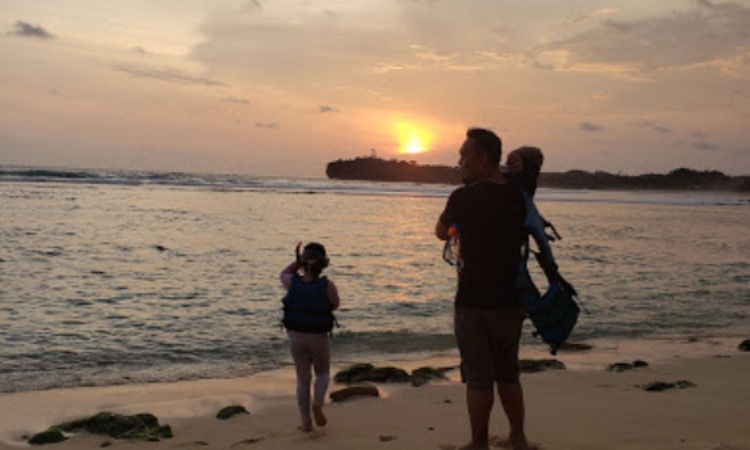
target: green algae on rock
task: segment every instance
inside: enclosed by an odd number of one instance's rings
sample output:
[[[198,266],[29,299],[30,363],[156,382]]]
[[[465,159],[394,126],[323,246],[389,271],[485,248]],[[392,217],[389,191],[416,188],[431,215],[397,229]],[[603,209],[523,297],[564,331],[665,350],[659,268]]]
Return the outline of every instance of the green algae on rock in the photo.
[[[158,441],[162,438],[172,438],[173,434],[170,425],[160,425],[158,420],[154,415],[146,413],[131,415],[124,415],[108,412],[101,412],[87,418],[78,419],[53,426],[44,432],[34,435],[28,442],[36,444],[51,443],[50,439],[65,439],[63,432],[72,432],[82,429],[90,433],[104,435],[117,439],[153,441]]]
[[[250,414],[243,406],[239,405],[231,405],[223,408],[217,413],[216,418],[222,420],[226,420],[232,417],[237,414]]]

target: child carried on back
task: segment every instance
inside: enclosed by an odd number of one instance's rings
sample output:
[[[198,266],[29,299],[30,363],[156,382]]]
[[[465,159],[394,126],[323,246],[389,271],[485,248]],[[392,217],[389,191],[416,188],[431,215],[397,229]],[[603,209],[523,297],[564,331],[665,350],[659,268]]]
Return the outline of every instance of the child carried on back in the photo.
[[[297,386],[296,390],[301,420],[300,430],[308,432],[313,430],[313,418],[316,425],[322,428],[328,422],[322,411],[330,377],[330,350],[328,333],[332,330],[335,320],[332,311],[338,308],[340,301],[335,284],[321,273],[329,264],[325,248],[320,243],[308,243],[300,254],[300,243],[297,247],[297,259],[285,268],[280,275],[281,282],[288,292],[282,301],[284,305],[284,316],[283,323],[289,335],[290,349],[295,366],[297,378]],[[311,392],[312,370],[314,370],[315,378],[312,403]]]

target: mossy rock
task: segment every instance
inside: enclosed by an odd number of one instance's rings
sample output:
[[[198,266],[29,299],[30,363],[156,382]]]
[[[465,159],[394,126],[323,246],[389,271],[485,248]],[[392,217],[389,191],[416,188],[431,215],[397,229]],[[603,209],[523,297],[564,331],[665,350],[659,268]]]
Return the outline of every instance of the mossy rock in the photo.
[[[364,373],[372,370],[376,367],[371,364],[367,363],[358,363],[348,366],[347,368],[343,369],[336,373],[334,377],[334,381],[338,383],[350,383],[354,381],[355,377]]]
[[[648,383],[640,388],[644,390],[650,392],[659,392],[674,388],[683,389],[691,388],[697,386],[696,384],[686,380],[681,380],[674,382],[670,382],[656,381]]]
[[[659,392],[676,387],[675,383],[659,381],[654,381],[642,386],[642,389],[649,392]]]
[[[60,430],[56,429],[51,429],[36,434],[29,439],[27,443],[34,445],[39,445],[55,443],[61,442],[67,439]]]
[[[634,369],[634,365],[629,363],[622,362],[618,362],[609,365],[606,370],[610,372],[613,372],[618,373]]]
[[[93,434],[105,435],[117,439],[123,439],[153,441],[157,441],[161,438],[173,438],[172,428],[167,425],[162,426],[153,414],[145,413],[133,415],[122,415],[109,412],[102,412],[86,418],[79,419],[53,426],[50,430],[69,432],[81,429]]]
[[[243,406],[239,405],[231,405],[223,408],[217,413],[216,418],[222,420],[226,420],[232,417],[237,414],[250,414]]]
[[[520,370],[525,373],[531,373],[538,372],[549,369],[564,370],[566,369],[566,366],[560,361],[556,359],[541,359],[535,360],[523,359],[519,361]]]
[[[445,373],[453,368],[444,368],[424,367],[420,367],[420,368],[413,370],[411,374],[411,382],[413,386],[417,387],[425,384],[431,380],[443,380],[447,379]]]
[[[329,397],[334,402],[341,402],[349,399],[353,397],[379,397],[380,393],[377,387],[373,385],[357,385],[346,387],[330,393]]]
[[[407,382],[412,381],[412,375],[400,368],[391,366],[377,367],[367,363],[358,363],[350,366],[336,373],[334,380],[338,383],[343,383],[348,384],[364,382],[378,382],[382,383],[399,382]]]
[[[444,374],[452,368],[437,368],[427,366],[416,369],[412,371],[411,376],[416,377],[430,379],[444,380],[448,377]]]
[[[355,377],[355,381],[359,382],[363,381],[376,382],[407,382],[411,380],[409,373],[402,369],[390,366],[384,367],[376,367],[368,372],[366,372]]]

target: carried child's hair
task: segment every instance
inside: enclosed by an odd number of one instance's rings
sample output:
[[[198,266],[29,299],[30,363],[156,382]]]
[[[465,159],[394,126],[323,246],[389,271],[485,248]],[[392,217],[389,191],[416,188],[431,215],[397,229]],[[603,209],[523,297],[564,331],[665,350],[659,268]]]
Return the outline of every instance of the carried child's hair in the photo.
[[[322,244],[312,242],[305,245],[298,262],[305,272],[310,274],[317,279],[324,268],[328,267],[330,261],[327,256],[325,248]]]

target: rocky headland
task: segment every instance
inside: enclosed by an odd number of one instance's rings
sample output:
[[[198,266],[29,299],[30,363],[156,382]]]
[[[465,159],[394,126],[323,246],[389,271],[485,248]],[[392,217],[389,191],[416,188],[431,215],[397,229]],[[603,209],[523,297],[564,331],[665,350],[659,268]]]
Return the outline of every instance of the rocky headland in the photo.
[[[629,190],[686,190],[750,192],[750,176],[730,176],[718,171],[702,171],[686,168],[678,168],[666,174],[623,175],[599,171],[572,170],[565,172],[541,172],[538,183],[539,187],[566,189]],[[330,179],[355,180],[456,184],[461,182],[460,172],[457,167],[434,165],[420,165],[413,161],[387,160],[375,157],[359,157],[352,159],[341,159],[327,164],[326,174]]]

